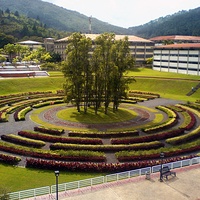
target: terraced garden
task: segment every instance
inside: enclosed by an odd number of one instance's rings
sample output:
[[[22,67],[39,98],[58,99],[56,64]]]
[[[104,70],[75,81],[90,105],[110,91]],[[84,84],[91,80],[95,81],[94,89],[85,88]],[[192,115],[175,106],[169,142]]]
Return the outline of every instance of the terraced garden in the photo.
[[[152,91],[141,91],[131,90],[129,94],[129,99],[124,99],[121,104],[119,111],[114,114],[110,112],[107,117],[101,112],[95,117],[91,110],[86,117],[81,113],[77,114],[73,106],[64,104],[62,90],[47,90],[42,87],[43,91],[34,91],[30,92],[26,90],[22,93],[5,94],[0,96],[0,162],[12,165],[21,166],[29,168],[57,170],[76,172],[92,172],[109,173],[122,171],[160,164],[159,163],[160,152],[165,152],[165,157],[164,162],[168,162],[193,157],[199,155],[200,149],[200,116],[199,112],[200,108],[198,93],[194,95],[195,102],[187,103],[181,99],[177,100],[166,99],[161,91],[161,98],[159,93]]]
[[[123,99],[122,107],[117,113],[106,116],[102,116],[103,112],[96,116],[91,113],[85,115],[79,112],[77,117],[75,109],[72,105],[66,106],[63,102],[63,94],[60,90],[55,93],[51,92],[33,92],[14,95],[1,96],[0,99],[1,110],[0,121],[6,124],[14,119],[13,125],[17,126],[19,121],[26,123],[34,124],[34,129],[22,130],[11,133],[1,134],[0,148],[0,152],[1,161],[6,163],[44,169],[55,169],[76,171],[107,172],[115,172],[153,165],[159,163],[159,156],[161,152],[165,152],[165,162],[196,156],[196,152],[200,151],[200,129],[199,125],[200,119],[199,112],[196,108],[192,108],[182,104],[174,105],[160,105],[151,108],[147,107],[150,101],[167,102],[163,99],[160,99],[160,95],[155,93],[134,91],[129,91],[129,99]]]

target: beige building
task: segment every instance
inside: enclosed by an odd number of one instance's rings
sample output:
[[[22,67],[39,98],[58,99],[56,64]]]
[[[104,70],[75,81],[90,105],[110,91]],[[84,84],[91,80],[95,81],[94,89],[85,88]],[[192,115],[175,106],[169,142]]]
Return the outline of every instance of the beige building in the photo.
[[[149,58],[153,57],[153,53],[154,43],[151,41],[146,39],[131,35],[127,35],[129,42],[130,45],[129,45],[131,52],[131,53],[135,59],[137,65],[145,63],[146,59]],[[68,43],[68,37],[62,39],[54,41],[54,52],[60,54],[63,61],[64,60],[66,59],[66,55],[65,51]],[[90,38],[93,40],[95,40],[97,36],[101,35],[99,34],[86,34],[84,35],[88,38]],[[123,39],[126,35],[116,35],[115,38],[117,40]]]

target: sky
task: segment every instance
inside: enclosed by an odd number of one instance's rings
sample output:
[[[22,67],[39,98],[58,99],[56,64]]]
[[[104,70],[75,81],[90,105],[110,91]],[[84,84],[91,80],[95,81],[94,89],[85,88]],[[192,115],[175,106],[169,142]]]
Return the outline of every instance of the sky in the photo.
[[[108,23],[114,25],[126,28],[141,25],[147,23],[152,20],[154,20],[160,17],[164,17],[178,12],[184,10],[188,11],[188,10],[200,7],[200,0],[42,0],[48,2],[49,2],[64,8],[71,10],[76,11],[89,17],[96,18],[100,20]]]

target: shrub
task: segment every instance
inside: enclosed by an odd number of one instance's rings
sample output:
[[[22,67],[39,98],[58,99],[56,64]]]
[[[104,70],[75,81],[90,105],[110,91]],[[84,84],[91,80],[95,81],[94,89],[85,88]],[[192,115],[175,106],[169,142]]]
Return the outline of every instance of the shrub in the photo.
[[[46,133],[52,135],[60,135],[64,133],[64,129],[59,129],[61,130],[57,129],[52,129],[44,127],[34,127],[34,131],[37,131],[42,133]]]
[[[109,138],[120,137],[137,136],[139,135],[139,132],[136,130],[132,130],[134,131],[129,131],[113,132],[91,132],[71,131],[67,134],[69,134],[69,136],[74,137],[87,137],[96,138],[94,137],[99,138]]]
[[[99,144],[103,144],[101,139],[95,138],[73,138],[61,136],[55,136],[41,133],[35,132],[25,131],[21,131],[17,133],[19,134],[18,135],[34,139],[36,139],[44,141],[53,142],[53,143],[58,142],[63,143],[80,144],[94,144],[92,145]]]
[[[18,144],[22,145],[27,146],[33,147],[40,148],[44,146],[45,146],[45,142],[31,139],[20,137],[22,136],[18,136],[13,134],[8,134],[10,135],[2,135],[1,138],[2,140]]]

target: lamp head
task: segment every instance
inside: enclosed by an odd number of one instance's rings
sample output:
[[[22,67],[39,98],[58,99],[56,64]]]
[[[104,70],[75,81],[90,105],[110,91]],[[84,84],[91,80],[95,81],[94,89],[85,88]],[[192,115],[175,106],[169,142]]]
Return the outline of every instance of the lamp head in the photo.
[[[59,170],[55,171],[55,176],[59,176],[59,171],[57,171]]]

